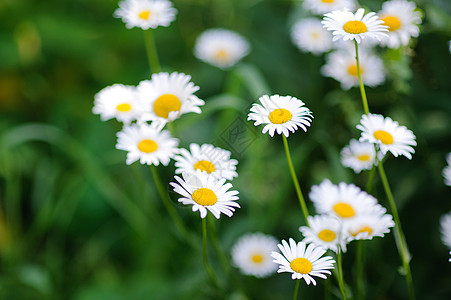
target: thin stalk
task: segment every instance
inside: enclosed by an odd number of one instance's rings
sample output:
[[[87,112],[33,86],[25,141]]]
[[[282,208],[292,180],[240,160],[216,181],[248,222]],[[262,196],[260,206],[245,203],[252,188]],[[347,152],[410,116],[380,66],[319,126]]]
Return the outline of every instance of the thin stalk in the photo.
[[[357,297],[358,300],[364,300],[365,298],[364,266],[365,256],[365,241],[363,240],[359,240],[358,242],[357,240],[357,245],[356,264],[355,269]]]
[[[358,48],[358,44],[354,39],[355,44],[356,60],[357,73],[359,81],[360,90],[361,94],[362,102],[365,114],[369,114],[369,108],[367,99],[366,94],[361,76],[361,71],[359,61]]]
[[[411,258],[403,232],[398,212],[394,198],[383,166],[382,160],[378,162],[378,168],[381,179],[393,216],[395,224],[395,229],[394,233],[396,245],[397,245],[398,251],[401,257],[406,278],[406,282],[408,287],[409,299],[414,300],[415,299],[415,295],[410,267],[410,258]]]
[[[307,227],[308,225],[308,217],[309,215],[305,201],[302,193],[298,179],[295,172],[290,153],[288,145],[287,139],[283,134],[283,139],[285,151],[291,175],[295,188],[299,201],[305,220]]]
[[[149,66],[151,71],[151,73],[157,73],[161,71],[161,69],[160,65],[157,51],[153,32],[153,29],[143,30],[144,34],[144,39],[146,51],[148,59]]]
[[[341,295],[342,299],[342,300],[346,300],[347,299],[345,289],[345,285],[343,275],[342,266],[341,247],[338,247],[337,256],[337,264],[338,282]]]
[[[208,261],[208,256],[207,237],[207,222],[206,218],[203,218],[202,220],[203,250],[203,259],[204,265],[209,276],[214,286],[218,287],[218,281],[216,276],[213,270]]]
[[[168,194],[163,185],[157,169],[154,165],[151,165],[151,169],[154,181],[160,196],[163,201],[163,203],[171,218],[180,234],[188,240],[188,238],[190,235],[184,225],[183,221],[177,213],[169,198]]]
[[[368,194],[371,194],[372,189],[373,185],[374,178],[375,172],[375,165],[373,165],[368,174],[368,180],[366,185],[366,189],[365,189]]]
[[[298,299],[297,298],[299,288],[300,284],[300,279],[298,279],[297,278],[294,292],[293,299],[294,300]]]
[[[230,270],[230,265],[229,261],[220,244],[216,232],[215,224],[213,219],[209,216],[206,217],[210,220],[207,221],[209,226],[210,234],[210,238],[213,244],[213,246],[224,270],[228,273]]]

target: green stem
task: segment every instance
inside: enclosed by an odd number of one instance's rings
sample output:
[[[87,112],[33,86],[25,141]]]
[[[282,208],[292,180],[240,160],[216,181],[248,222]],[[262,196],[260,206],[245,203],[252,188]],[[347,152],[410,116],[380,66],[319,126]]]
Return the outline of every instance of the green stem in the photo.
[[[308,221],[308,217],[309,215],[305,201],[302,193],[298,179],[295,172],[290,153],[288,145],[287,138],[283,135],[282,134],[284,144],[285,152],[287,159],[291,175],[295,188],[299,201],[307,226],[309,225]]]
[[[217,236],[216,231],[214,220],[212,219],[210,215],[208,215],[207,217],[208,219],[207,223],[208,222],[210,233],[210,238],[223,268],[227,273],[230,271],[230,264],[219,242],[219,240]]]
[[[367,99],[366,94],[361,76],[361,71],[359,61],[358,48],[358,44],[354,39],[355,44],[356,60],[357,73],[359,81],[360,90],[362,99],[363,106],[365,114],[369,114],[369,108]]]
[[[209,276],[214,286],[218,287],[218,281],[215,274],[208,261],[208,257],[207,238],[207,222],[206,218],[203,218],[202,220],[203,250],[203,259],[204,265]]]
[[[342,299],[342,300],[346,300],[347,299],[345,289],[345,285],[343,276],[342,265],[341,248],[339,245],[337,253],[337,264],[338,282],[340,291]]]
[[[297,298],[299,288],[300,284],[300,279],[298,279],[297,278],[294,292],[293,299],[294,300],[298,299]]]
[[[144,30],[144,36],[145,46],[147,54],[149,66],[151,71],[151,73],[157,73],[161,71],[161,69],[160,65],[157,51],[153,32],[153,29],[147,29],[149,30]]]
[[[366,189],[365,189],[368,194],[370,194],[372,190],[374,178],[375,172],[375,165],[373,165],[368,174],[368,179],[366,187]]]
[[[151,169],[153,177],[156,187],[166,209],[180,234],[187,239],[190,236],[189,233],[185,227],[183,221],[177,213],[169,198],[169,197],[163,185],[157,169],[154,165],[151,165]]]
[[[357,296],[357,300],[364,300],[365,298],[365,287],[364,272],[365,250],[365,241],[361,240],[360,239],[357,243],[356,265],[355,269]]]
[[[383,166],[382,160],[378,162],[378,168],[381,179],[393,216],[395,224],[395,229],[394,233],[396,245],[397,245],[398,251],[401,257],[406,278],[406,282],[408,287],[409,297],[410,300],[414,300],[415,296],[412,277],[410,267],[410,260],[411,258],[403,232],[398,212],[394,198]]]

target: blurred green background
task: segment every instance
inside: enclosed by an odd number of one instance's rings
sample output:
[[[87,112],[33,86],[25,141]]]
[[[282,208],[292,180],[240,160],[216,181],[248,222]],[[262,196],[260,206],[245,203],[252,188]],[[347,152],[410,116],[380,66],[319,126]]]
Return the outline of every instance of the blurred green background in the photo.
[[[287,273],[262,279],[240,275],[237,269],[224,272],[213,251],[210,258],[220,277],[224,291],[213,290],[203,267],[201,247],[193,247],[179,237],[158,197],[147,166],[125,165],[126,153],[115,149],[116,133],[122,127],[115,121],[102,122],[91,112],[94,96],[100,89],[115,83],[134,85],[150,77],[141,29],[127,30],[121,20],[113,18],[117,0],[0,0],[0,299],[246,299],[286,299],[291,297],[295,285]],[[238,178],[232,183],[240,192],[241,207],[231,219],[224,216],[214,223],[223,249],[228,253],[236,239],[246,232],[260,231],[284,239],[301,239],[298,229],[303,221],[290,179],[280,138],[263,135],[246,120],[247,107],[265,93],[291,95],[302,99],[316,116],[309,132],[294,134],[289,140],[304,194],[325,178],[365,186],[366,174],[357,176],[340,165],[339,150],[359,134],[355,127],[362,113],[359,90],[341,91],[337,82],[321,76],[319,70],[325,58],[299,52],[289,40],[290,27],[303,13],[299,1],[273,0],[176,0],[177,18],[169,28],[156,29],[157,45],[163,70],[188,73],[201,90],[196,94],[207,102],[201,115],[186,115],[174,124],[183,148],[192,143],[210,143],[232,150],[234,158],[239,159]],[[385,165],[399,208],[406,237],[413,256],[412,271],[418,299],[451,299],[451,265],[447,262],[449,250],[441,243],[438,219],[451,210],[451,188],[444,185],[441,173],[446,164],[444,155],[451,151],[451,57],[448,46],[451,35],[451,2],[444,0],[415,1],[425,15],[420,36],[409,50],[380,51],[389,72],[385,85],[367,90],[371,111],[390,116],[416,133],[418,145],[413,160],[390,158]],[[397,271],[400,261],[394,245],[393,234],[367,242],[367,299],[403,299],[407,297],[404,279]],[[238,31],[250,41],[253,51],[239,66],[225,72],[198,61],[191,55],[195,39],[204,29],[222,27]],[[171,194],[178,212],[195,235],[201,237],[200,217],[176,203],[177,195]],[[317,287],[301,285],[302,299],[323,299],[326,284],[320,280]],[[355,247],[352,243],[344,259],[345,279],[352,286]],[[228,137],[235,123],[246,132],[245,144],[233,144]],[[374,194],[386,208],[387,204],[380,182],[376,178]],[[172,179],[174,168],[171,163],[167,168],[159,167],[166,185]],[[359,1],[376,12],[383,1]]]

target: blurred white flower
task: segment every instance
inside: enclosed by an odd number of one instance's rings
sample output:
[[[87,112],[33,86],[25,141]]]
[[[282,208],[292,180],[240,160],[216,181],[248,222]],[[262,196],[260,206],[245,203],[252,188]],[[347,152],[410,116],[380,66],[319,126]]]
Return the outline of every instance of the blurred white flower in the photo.
[[[332,49],[333,45],[331,38],[331,34],[322,26],[321,21],[315,18],[308,18],[306,19],[302,19],[298,21],[292,26],[291,33],[291,38],[293,42],[301,51],[306,52],[310,52],[316,55],[327,52]]]

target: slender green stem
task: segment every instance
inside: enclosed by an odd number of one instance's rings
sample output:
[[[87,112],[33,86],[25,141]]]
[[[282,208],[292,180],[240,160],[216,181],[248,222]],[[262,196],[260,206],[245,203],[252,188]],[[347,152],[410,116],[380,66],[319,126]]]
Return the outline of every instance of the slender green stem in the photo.
[[[169,198],[168,194],[163,185],[157,169],[154,165],[151,165],[151,169],[153,178],[159,194],[162,200],[165,207],[169,214],[177,229],[183,236],[183,237],[188,238],[189,234],[187,230],[184,225],[183,221],[177,213]]]
[[[342,299],[342,300],[346,300],[347,299],[345,289],[345,285],[343,276],[342,265],[341,247],[339,245],[337,253],[337,264],[338,282],[340,291]]]
[[[356,60],[357,73],[359,81],[360,90],[362,99],[363,106],[365,114],[369,114],[369,108],[367,99],[366,94],[361,76],[361,71],[359,61],[358,48],[358,44],[354,39],[355,44]]]
[[[410,300],[414,300],[415,296],[412,277],[410,267],[410,260],[411,258],[403,232],[398,212],[394,198],[383,166],[382,160],[378,162],[378,168],[381,179],[390,207],[394,219],[395,225],[395,229],[394,233],[396,245],[397,245],[398,251],[401,257],[406,278],[406,282],[408,287],[409,297]]]
[[[298,179],[295,172],[290,153],[288,145],[287,139],[283,134],[283,139],[285,151],[291,175],[295,188],[299,201],[305,220],[306,224],[309,225],[308,221],[308,217],[309,215],[305,201],[302,193]]]
[[[357,291],[356,295],[358,300],[364,300],[365,298],[365,280],[364,276],[365,276],[364,272],[365,252],[365,241],[360,239],[357,243],[356,265],[355,267],[356,289]]]
[[[208,219],[207,222],[208,222],[210,234],[210,238],[213,244],[213,246],[224,270],[228,273],[230,270],[230,265],[229,261],[220,244],[216,232],[215,224],[214,221],[210,215],[207,216]]]
[[[375,173],[375,169],[376,169],[375,165],[373,165],[368,174],[368,180],[366,186],[366,192],[370,194],[372,190],[374,178]]]
[[[161,69],[160,65],[157,51],[153,32],[153,29],[147,29],[149,30],[144,30],[144,38],[145,44],[148,60],[149,66],[152,73],[157,73],[161,71]]]
[[[300,279],[297,279],[296,282],[295,288],[293,296],[293,300],[296,300],[297,298],[299,288],[300,284]]]
[[[213,284],[217,287],[218,287],[218,281],[214,272],[208,261],[208,256],[207,237],[207,222],[206,218],[202,218],[203,246],[203,259],[204,265],[209,276]]]

